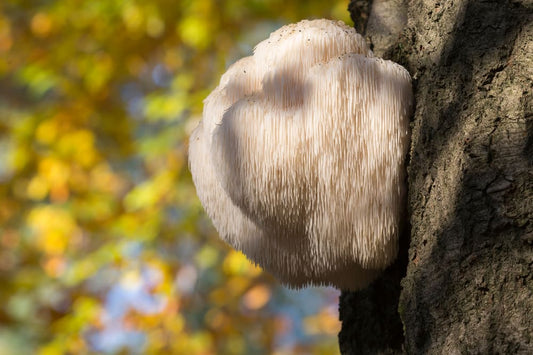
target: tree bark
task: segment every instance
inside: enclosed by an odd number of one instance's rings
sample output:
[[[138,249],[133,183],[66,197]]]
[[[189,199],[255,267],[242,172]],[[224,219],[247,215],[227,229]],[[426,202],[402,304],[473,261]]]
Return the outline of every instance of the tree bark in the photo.
[[[410,224],[403,236],[400,257],[370,288],[361,292],[341,294],[340,313],[343,326],[338,340],[343,354],[376,353],[443,354],[476,353],[533,354],[533,33],[533,0],[513,1],[452,0],[448,1],[414,0],[404,2],[406,25],[386,41],[372,34],[372,13],[368,22],[367,38],[377,39],[373,50],[404,65],[412,75],[416,106],[412,122],[412,137],[408,173],[408,220]]]

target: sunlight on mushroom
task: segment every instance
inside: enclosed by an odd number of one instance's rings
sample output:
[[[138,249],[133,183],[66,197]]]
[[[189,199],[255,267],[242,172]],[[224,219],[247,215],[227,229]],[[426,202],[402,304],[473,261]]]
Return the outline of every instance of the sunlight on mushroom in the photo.
[[[257,45],[252,56],[244,58],[232,65],[222,77],[219,85],[205,100],[203,119],[191,135],[189,153],[190,167],[199,198],[220,235],[224,240],[289,286],[298,287],[314,284],[353,290],[365,287],[396,258],[400,220],[404,204],[405,182],[404,162],[409,143],[409,118],[412,107],[411,81],[408,72],[398,64],[374,57],[362,37],[344,23],[327,20],[304,21],[281,28]]]

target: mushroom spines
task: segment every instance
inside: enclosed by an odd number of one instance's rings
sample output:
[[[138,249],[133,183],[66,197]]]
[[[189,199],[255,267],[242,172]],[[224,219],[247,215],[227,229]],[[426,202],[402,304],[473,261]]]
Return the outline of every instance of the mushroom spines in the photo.
[[[355,53],[373,56],[362,36],[357,34],[355,30],[340,21],[318,20],[304,20],[298,23],[284,26],[271,34],[269,38],[259,43],[254,50],[254,57],[263,62],[269,67],[279,67],[279,63],[300,63],[304,69],[321,62],[325,62],[334,57],[346,53]]]
[[[203,120],[191,137],[190,150],[191,171],[201,201],[222,238],[287,284],[297,287],[312,283],[333,285],[340,288],[357,289],[365,286],[383,269],[393,261],[397,253],[400,216],[404,199],[403,164],[409,141],[409,118],[412,98],[409,73],[397,64],[373,57],[363,40],[352,28],[327,20],[315,20],[286,26],[258,45],[253,56],[242,59],[229,68],[222,78],[220,84],[206,100]],[[312,37],[312,43],[306,44],[302,36]],[[294,53],[288,52],[291,42]]]

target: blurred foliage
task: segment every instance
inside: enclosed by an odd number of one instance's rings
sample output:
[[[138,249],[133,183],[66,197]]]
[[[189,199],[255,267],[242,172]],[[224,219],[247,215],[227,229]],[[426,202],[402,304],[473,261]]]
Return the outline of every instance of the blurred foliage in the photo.
[[[251,53],[252,46],[282,24],[315,17],[341,18],[348,23],[347,1],[243,0],[146,1],[136,0],[99,1],[95,0],[3,0],[0,9],[0,354],[77,354],[100,353],[185,354],[332,354],[338,352],[336,334],[339,329],[335,307],[335,294],[330,291],[305,290],[302,296],[306,300],[325,299],[329,302],[291,302],[297,294],[278,286],[270,277],[219,241],[196,196],[187,167],[187,137],[200,119],[203,99],[216,85],[220,75],[233,60]]]

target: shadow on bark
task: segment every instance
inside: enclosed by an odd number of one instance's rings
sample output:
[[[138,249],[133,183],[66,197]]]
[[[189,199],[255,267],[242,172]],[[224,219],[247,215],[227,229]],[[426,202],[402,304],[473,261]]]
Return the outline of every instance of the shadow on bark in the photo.
[[[532,12],[519,4],[502,1],[486,2],[470,1],[465,4],[465,10],[435,68],[415,68],[422,77],[425,70],[431,70],[433,87],[419,88],[428,92],[424,95],[417,95],[418,106],[426,109],[413,149],[413,156],[409,170],[410,182],[410,206],[417,210],[419,222],[424,219],[425,207],[419,196],[429,175],[430,181],[428,196],[438,177],[446,168],[443,146],[456,144],[462,139],[463,150],[455,152],[466,156],[459,175],[454,178],[458,184],[457,189],[448,192],[455,194],[455,207],[446,213],[450,219],[437,229],[437,234],[423,233],[433,229],[421,227],[422,232],[413,234],[408,277],[404,280],[400,306],[406,330],[406,346],[410,353],[425,353],[453,346],[463,352],[496,353],[517,353],[523,350],[531,328],[530,309],[526,306],[532,297],[525,284],[531,285],[530,257],[532,247],[521,237],[531,229],[531,201],[533,188],[523,153],[527,148],[524,132],[510,133],[511,139],[496,138],[495,130],[518,117],[505,117],[506,113],[501,111],[501,98],[492,97],[491,85],[496,75],[505,68],[512,55],[515,40]],[[441,108],[442,95],[449,95],[448,104]],[[464,137],[467,130],[474,133],[472,137]],[[452,185],[438,187],[445,190]],[[471,114],[479,116],[472,120]]]

